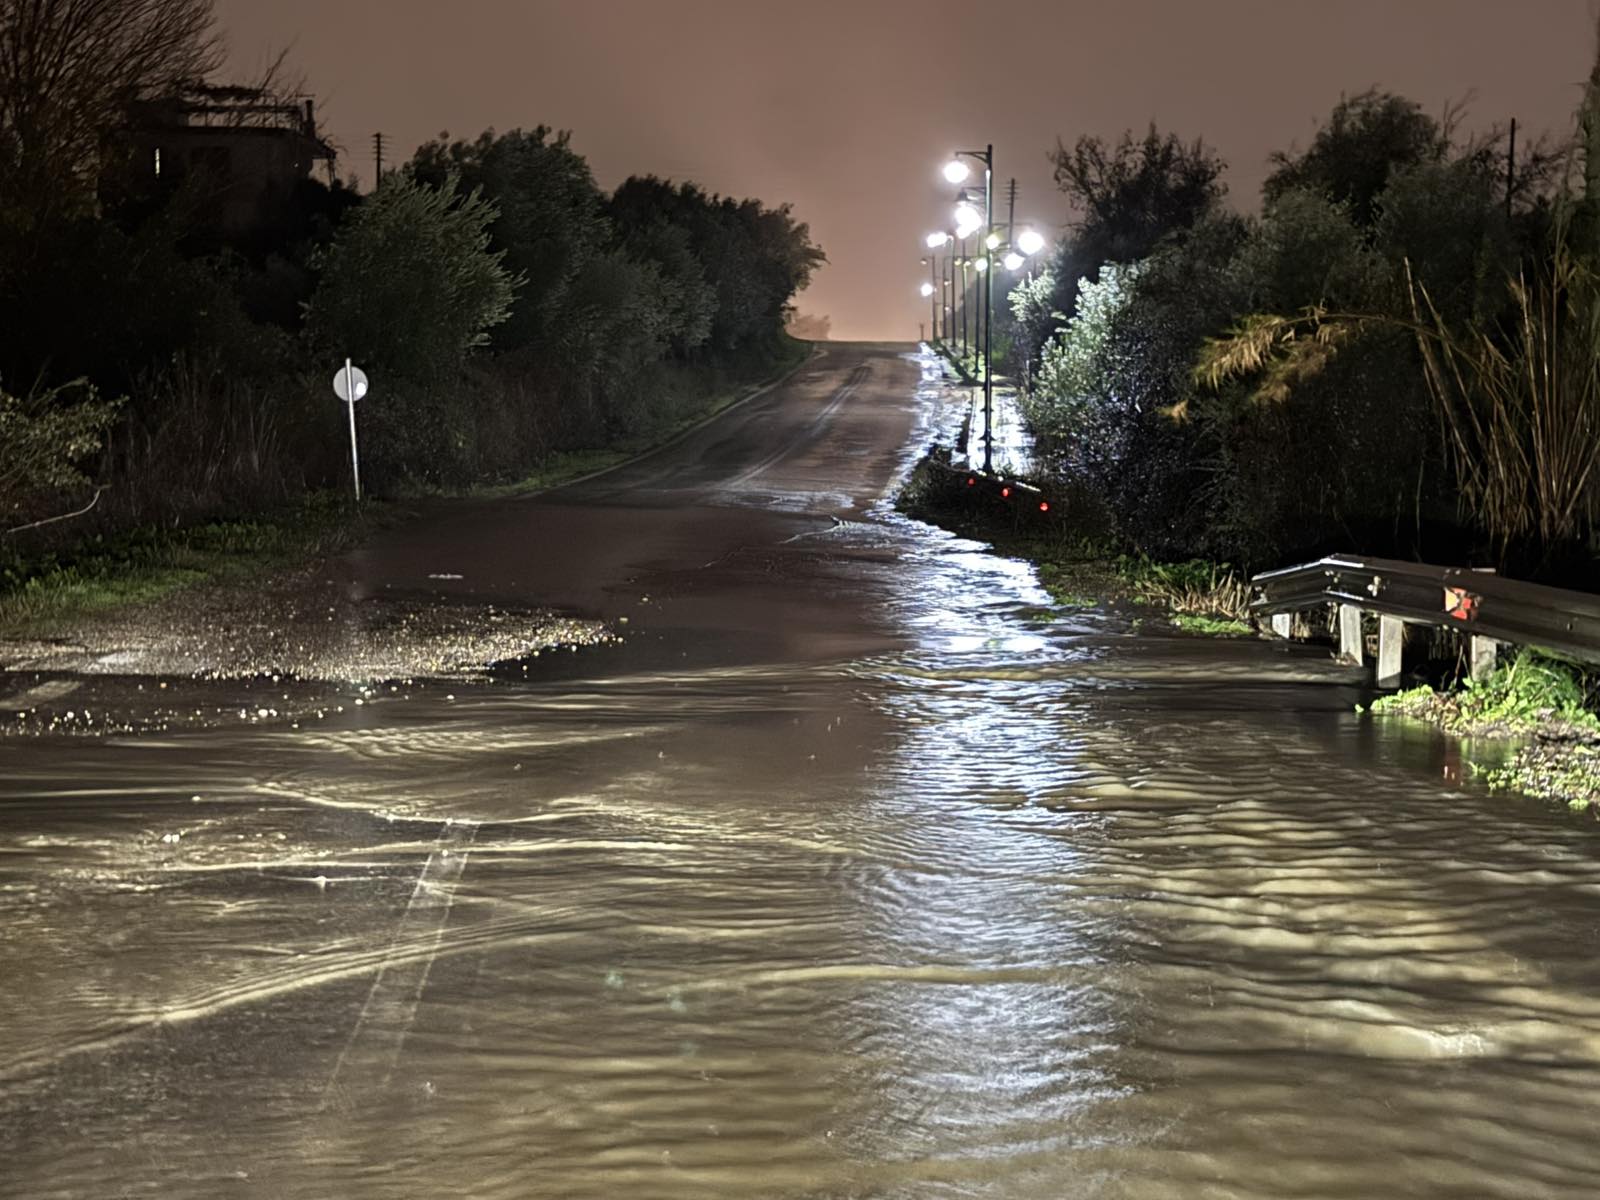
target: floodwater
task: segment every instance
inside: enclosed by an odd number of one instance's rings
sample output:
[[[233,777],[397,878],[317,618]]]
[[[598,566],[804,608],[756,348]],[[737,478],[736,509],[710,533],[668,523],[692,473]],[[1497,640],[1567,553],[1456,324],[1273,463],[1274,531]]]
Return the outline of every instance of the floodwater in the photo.
[[[1359,693],[1308,649],[1192,638],[1101,610],[1052,613],[1028,568],[892,514],[882,491],[946,410],[928,364],[896,351],[835,352],[801,382],[834,407],[817,442],[752,473],[691,477],[668,461],[533,507],[582,533],[575,555],[628,561],[625,589],[596,568],[588,608],[632,613],[622,642],[424,687],[304,724],[0,743],[0,1195],[20,1197],[1263,1197],[1589,1197],[1600,1193],[1593,1101],[1600,1089],[1600,836],[1590,822],[1482,792],[1435,737],[1354,714]],[[586,521],[643,528],[656,560],[595,550]],[[699,528],[734,530],[725,556],[700,562]],[[351,567],[381,573],[391,547]],[[673,538],[653,523],[679,503]]]

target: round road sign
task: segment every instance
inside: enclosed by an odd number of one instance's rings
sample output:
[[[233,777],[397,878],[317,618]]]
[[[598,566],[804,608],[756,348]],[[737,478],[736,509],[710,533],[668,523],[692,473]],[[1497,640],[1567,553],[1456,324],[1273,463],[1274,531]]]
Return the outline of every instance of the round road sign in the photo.
[[[339,399],[347,403],[351,402],[351,397],[347,392],[347,386],[353,387],[354,399],[361,400],[368,391],[368,378],[361,369],[352,367],[347,370],[342,367],[336,374],[333,381],[334,390]]]

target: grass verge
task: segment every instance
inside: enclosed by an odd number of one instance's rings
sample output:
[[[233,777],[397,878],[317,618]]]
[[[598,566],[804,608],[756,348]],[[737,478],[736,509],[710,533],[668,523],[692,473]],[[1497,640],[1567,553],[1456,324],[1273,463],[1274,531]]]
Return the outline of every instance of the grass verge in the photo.
[[[902,512],[962,535],[989,542],[999,552],[1035,563],[1041,583],[1059,606],[1075,608],[1126,602],[1165,610],[1173,627],[1206,636],[1236,637],[1254,633],[1247,609],[1250,592],[1247,580],[1230,566],[1202,560],[1161,564],[1144,556],[1115,553],[1109,524],[1094,497],[1055,485],[1043,488],[1050,501],[1049,511],[996,498],[994,490],[967,486],[967,473],[952,471],[943,456],[929,456],[913,470],[896,502]]]
[[[114,536],[96,535],[67,549],[28,559],[0,559],[0,634],[32,633],[50,624],[155,599],[196,583],[236,581],[347,547],[409,514],[404,506],[369,501],[358,507],[344,497],[325,493],[312,496],[300,504],[272,512],[178,528],[146,526]]]
[[[8,555],[0,541],[0,636],[38,634],[70,620],[152,601],[199,583],[236,583],[354,546],[377,530],[397,524],[413,514],[421,493],[398,501],[366,500],[358,508],[341,494],[324,493],[280,509],[175,528],[148,526],[111,536],[99,534],[62,549],[30,556]],[[668,443],[755,391],[779,380],[809,359],[813,344],[789,339],[778,362],[757,379],[722,388],[692,406],[671,426],[605,449],[554,454],[536,471],[511,484],[482,486],[451,493],[457,497],[487,499],[537,492],[608,469]]]
[[[1526,648],[1485,678],[1441,691],[1425,685],[1378,699],[1370,708],[1374,713],[1422,720],[1459,737],[1517,742],[1510,758],[1478,769],[1492,790],[1512,790],[1600,814],[1600,718],[1593,710],[1598,681],[1590,671]]]

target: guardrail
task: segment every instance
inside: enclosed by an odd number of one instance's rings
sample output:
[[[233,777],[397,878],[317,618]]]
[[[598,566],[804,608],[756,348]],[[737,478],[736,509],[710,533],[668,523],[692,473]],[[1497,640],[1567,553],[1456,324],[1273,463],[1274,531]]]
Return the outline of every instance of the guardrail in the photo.
[[[1289,637],[1294,613],[1326,604],[1338,605],[1341,656],[1359,665],[1364,659],[1363,614],[1379,616],[1378,687],[1399,685],[1404,624],[1415,624],[1455,630],[1470,639],[1471,669],[1475,677],[1492,670],[1501,644],[1528,645],[1600,664],[1600,596],[1508,579],[1489,571],[1356,556],[1330,556],[1311,563],[1254,576],[1251,611],[1270,617],[1274,633]]]

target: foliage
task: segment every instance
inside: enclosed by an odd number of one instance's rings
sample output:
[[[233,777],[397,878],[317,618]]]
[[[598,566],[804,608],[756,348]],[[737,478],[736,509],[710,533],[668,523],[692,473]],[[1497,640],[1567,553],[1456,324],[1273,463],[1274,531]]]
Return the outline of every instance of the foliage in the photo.
[[[221,47],[214,30],[213,0],[0,0],[0,230],[29,236],[57,217],[85,216],[93,210],[96,169],[107,134],[119,127],[130,103],[207,76],[221,61]]]
[[[708,194],[693,184],[678,185],[652,177],[632,177],[622,184],[611,199],[611,213],[620,228],[626,232],[666,225],[683,231],[716,299],[707,348],[733,352],[749,341],[772,343],[784,328],[790,298],[807,285],[813,272],[827,260],[821,250],[811,242],[808,226],[795,220],[790,205],[769,209],[754,200],[737,201]]]
[[[1548,258],[1510,282],[1515,318],[1510,335],[1502,337],[1493,327],[1452,325],[1420,284],[1413,289],[1413,313],[1426,372],[1448,433],[1463,504],[1492,538],[1504,563],[1515,542],[1531,538],[1551,552],[1581,541],[1593,527],[1600,504],[1600,278],[1593,264],[1577,257],[1562,236]]]
[[[453,176],[436,188],[399,175],[391,178],[350,217],[329,246],[313,260],[321,281],[306,307],[307,335],[330,359],[348,356],[404,379],[423,381],[445,378],[460,369],[470,351],[487,344],[489,330],[506,320],[519,279],[504,267],[504,251],[491,250],[488,229],[496,211],[477,191],[463,195]]]
[[[1547,256],[1507,282],[1513,317],[1506,330],[1497,323],[1452,321],[1408,270],[1410,312],[1402,315],[1373,308],[1335,313],[1314,305],[1295,317],[1251,314],[1225,337],[1209,341],[1196,368],[1196,378],[1214,388],[1233,378],[1256,376],[1255,401],[1280,405],[1323,376],[1338,355],[1376,330],[1401,331],[1415,341],[1426,382],[1446,437],[1463,513],[1490,537],[1500,562],[1510,561],[1514,546],[1532,541],[1548,555],[1579,542],[1593,525],[1600,498],[1600,274],[1574,253],[1560,228]]]
[[[1275,168],[1263,184],[1263,196],[1269,208],[1290,192],[1309,190],[1348,208],[1357,226],[1369,227],[1379,215],[1378,197],[1387,189],[1394,170],[1443,161],[1450,143],[1439,123],[1425,114],[1416,102],[1374,89],[1339,100],[1326,124],[1320,127],[1310,146],[1303,154],[1276,153],[1271,157]]]
[[[1070,318],[1075,312],[1080,280],[1095,278],[1105,263],[1129,264],[1149,256],[1168,240],[1218,212],[1225,192],[1220,178],[1226,164],[1200,140],[1186,144],[1174,134],[1161,135],[1153,125],[1141,140],[1126,132],[1114,146],[1092,135],[1080,137],[1070,150],[1059,142],[1052,156],[1056,181],[1076,215],[1069,238],[1062,240],[1050,272],[1055,285],[1047,310]],[[1038,340],[1022,345],[1025,360],[1032,365],[1048,331],[1038,330]]]
[[[1187,632],[1218,637],[1235,637],[1250,636],[1255,632],[1254,627],[1242,620],[1179,612],[1172,617],[1173,625]]]
[[[1145,556],[1122,555],[1114,563],[1116,575],[1129,586],[1136,598],[1146,602],[1163,604],[1180,615],[1220,617],[1230,621],[1242,621],[1247,614],[1250,590],[1246,581],[1230,564],[1198,559],[1167,563],[1156,562]]]
[[[1076,228],[1077,242],[1093,242],[1103,261],[1128,262],[1146,256],[1170,233],[1190,226],[1215,209],[1225,191],[1220,179],[1225,164],[1200,140],[1185,145],[1175,134],[1160,135],[1153,124],[1142,139],[1136,141],[1129,130],[1113,147],[1094,136],[1081,136],[1070,150],[1059,143],[1052,157],[1056,182],[1080,215]]]
[[[1024,398],[1024,411],[1030,423],[1077,465],[1099,464],[1110,455],[1105,436],[1117,423],[1106,412],[1115,404],[1113,366],[1107,359],[1113,326],[1127,307],[1139,267],[1108,264],[1101,268],[1097,279],[1080,281],[1076,313],[1043,349],[1038,369]]]
[[[8,523],[41,497],[80,489],[89,482],[80,469],[81,462],[98,451],[119,403],[102,399],[91,386],[81,380],[24,398],[0,391],[0,519]]]
[[[605,248],[612,236],[603,198],[586,161],[570,146],[570,134],[540,126],[530,131],[516,129],[500,136],[490,129],[471,142],[439,138],[422,146],[405,169],[406,177],[442,191],[454,180],[463,191],[481,196],[492,208],[487,229],[493,245],[502,256],[505,268],[523,281],[505,321],[494,333],[495,345],[504,349],[549,343],[561,337],[567,293],[588,262]]]
[[[1600,734],[1600,720],[1591,709],[1594,681],[1576,666],[1532,649],[1521,649],[1514,657],[1480,680],[1469,680],[1458,690],[1439,692],[1425,685],[1377,699],[1372,706],[1373,713],[1421,716],[1454,733],[1523,736],[1552,721]]]

